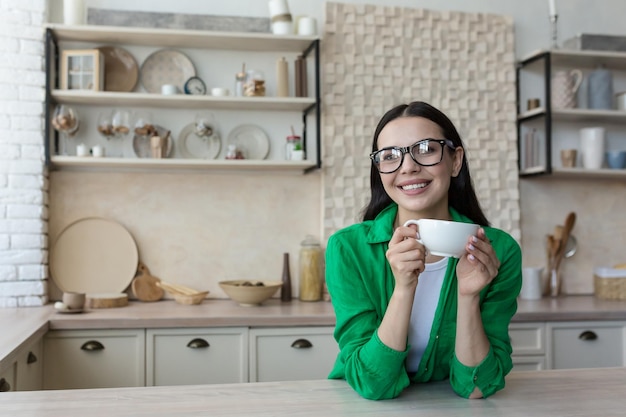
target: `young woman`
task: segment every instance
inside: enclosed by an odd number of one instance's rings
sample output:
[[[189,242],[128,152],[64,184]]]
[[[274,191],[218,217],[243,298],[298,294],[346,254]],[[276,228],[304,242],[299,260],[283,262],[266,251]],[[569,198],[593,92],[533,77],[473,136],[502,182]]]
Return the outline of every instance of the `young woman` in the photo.
[[[331,236],[326,248],[326,281],[336,316],[335,338],[339,344],[340,352],[329,378],[344,378],[361,396],[371,399],[387,399],[396,397],[411,383],[449,379],[453,390],[466,399],[487,397],[504,387],[504,379],[512,367],[508,325],[517,308],[516,298],[521,288],[521,251],[516,241],[504,231],[489,227],[474,191],[461,138],[451,121],[440,111],[423,101],[396,106],[383,116],[375,131],[371,156],[371,199],[364,211],[363,222],[342,229]],[[476,235],[467,240],[465,254],[459,259],[431,255],[415,238],[420,234],[415,225],[402,226],[408,219],[430,218],[475,223],[481,226]]]

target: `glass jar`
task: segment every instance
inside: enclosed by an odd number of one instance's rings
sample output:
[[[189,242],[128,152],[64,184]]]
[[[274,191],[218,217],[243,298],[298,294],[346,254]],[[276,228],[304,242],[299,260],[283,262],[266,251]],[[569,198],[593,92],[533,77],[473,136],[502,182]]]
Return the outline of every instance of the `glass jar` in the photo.
[[[255,70],[251,70],[247,72],[246,81],[244,85],[244,96],[250,97],[255,96],[265,96],[265,82],[264,75],[261,71]]]
[[[285,160],[293,160],[293,150],[302,150],[302,142],[300,136],[293,135],[289,135],[286,139],[285,154]]]
[[[307,235],[301,243],[301,247],[299,255],[299,297],[301,301],[318,301],[322,299],[323,287],[323,259],[322,250],[319,242],[312,235]]]

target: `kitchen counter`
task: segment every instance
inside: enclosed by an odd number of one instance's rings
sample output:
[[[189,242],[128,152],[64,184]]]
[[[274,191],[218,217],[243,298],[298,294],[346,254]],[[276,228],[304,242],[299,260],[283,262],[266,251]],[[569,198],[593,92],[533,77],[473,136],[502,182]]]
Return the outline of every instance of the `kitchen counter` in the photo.
[[[626,368],[604,368],[600,369],[521,372],[509,374],[505,389],[486,399],[468,400],[457,396],[451,389],[448,381],[412,385],[395,400],[371,401],[358,396],[343,380],[322,380],[211,385],[177,386],[2,393],[2,415],[15,417],[57,417],[112,416],[119,417],[143,415],[157,416],[226,415],[234,417],[253,416],[325,416],[329,417],[370,415],[391,417],[425,415],[436,417],[479,415],[483,417],[518,416],[554,417],[567,416],[623,416],[626,409]]]
[[[128,307],[107,309],[88,310],[80,314],[60,314],[55,312],[52,304],[41,307],[23,308],[0,308],[0,371],[13,360],[20,347],[41,336],[50,329],[69,329],[144,328],[242,326],[256,327],[271,326],[333,326],[335,321],[332,305],[328,302],[302,302],[295,300],[285,304],[278,299],[271,299],[259,307],[241,307],[230,300],[209,299],[198,305],[187,306],[178,304],[170,300],[151,303],[131,302]],[[600,300],[592,296],[565,296],[534,301],[519,300],[518,311],[513,318],[513,322],[548,321],[619,320],[626,320],[626,301],[612,301]]]

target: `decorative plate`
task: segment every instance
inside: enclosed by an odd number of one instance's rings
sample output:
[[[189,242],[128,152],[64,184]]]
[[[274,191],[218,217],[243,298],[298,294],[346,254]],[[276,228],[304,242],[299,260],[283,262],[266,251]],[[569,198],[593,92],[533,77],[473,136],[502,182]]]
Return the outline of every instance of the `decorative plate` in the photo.
[[[101,51],[104,57],[104,75],[105,79],[104,86],[104,91],[110,91],[129,92],[133,91],[138,80],[139,72],[138,65],[134,57],[126,50],[119,47],[106,46],[97,48]]]
[[[196,127],[196,123],[190,123],[183,128],[180,133],[178,139],[178,146],[181,153],[185,158],[215,159],[218,156],[221,149],[221,140],[217,132],[214,127],[212,135],[200,136],[195,133]]]
[[[152,158],[151,145],[151,140],[150,136],[140,135],[134,134],[132,143],[133,151],[138,158]],[[173,150],[174,140],[171,131],[167,141],[167,149],[163,158],[167,158],[171,156]],[[155,128],[159,136],[165,136],[168,130],[158,125],[154,125]]]
[[[51,277],[62,291],[90,293],[113,292],[123,292],[129,285],[136,274],[138,263],[138,251],[137,246],[131,234],[120,223],[104,218],[91,217],[78,220],[67,226],[59,235],[51,249],[50,260]]]
[[[268,137],[264,131],[259,126],[253,125],[240,125],[231,131],[228,136],[227,142],[228,146],[232,144],[236,145],[238,149],[242,151],[246,159],[254,159],[259,160],[266,159],[269,153],[270,147],[270,142]]]
[[[172,84],[177,86],[180,91],[184,91],[184,85],[190,78],[196,75],[195,68],[191,60],[183,53],[179,51],[171,49],[163,49],[155,52],[146,58],[141,67],[141,83],[145,90],[150,93],[161,93],[161,86],[165,84]]]

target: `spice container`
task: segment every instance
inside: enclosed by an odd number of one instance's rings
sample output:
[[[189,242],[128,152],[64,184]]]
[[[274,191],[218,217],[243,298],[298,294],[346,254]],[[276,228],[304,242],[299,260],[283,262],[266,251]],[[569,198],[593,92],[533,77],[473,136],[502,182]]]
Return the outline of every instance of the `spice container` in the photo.
[[[322,299],[323,285],[323,263],[322,252],[320,244],[313,236],[307,235],[304,241],[301,242],[301,247],[299,257],[299,298],[303,301],[318,301]]]
[[[245,66],[245,62],[242,67],[242,71],[235,74],[235,82],[234,95],[237,96],[243,96],[244,94],[244,87],[246,80],[247,74],[246,76]]]
[[[245,159],[245,157],[242,150],[235,145],[236,144],[230,144],[227,149],[226,156],[225,154],[225,159],[230,160],[241,159]]]

